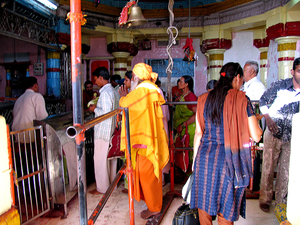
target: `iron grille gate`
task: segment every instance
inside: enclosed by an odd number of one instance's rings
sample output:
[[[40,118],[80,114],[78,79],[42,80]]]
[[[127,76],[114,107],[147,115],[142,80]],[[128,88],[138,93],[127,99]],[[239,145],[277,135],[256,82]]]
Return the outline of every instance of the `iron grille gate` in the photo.
[[[12,153],[14,169],[16,173],[15,178],[15,191],[16,205],[19,211],[21,222],[21,224],[25,224],[30,221],[44,214],[50,210],[49,196],[47,172],[42,126],[38,126],[23,130],[10,132],[10,134],[12,145]]]

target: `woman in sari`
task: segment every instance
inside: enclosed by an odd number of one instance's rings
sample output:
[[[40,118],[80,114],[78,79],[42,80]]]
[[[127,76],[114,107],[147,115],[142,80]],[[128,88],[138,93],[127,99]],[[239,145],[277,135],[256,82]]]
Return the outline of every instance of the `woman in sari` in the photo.
[[[173,125],[176,130],[178,135],[182,138],[185,134],[186,125],[187,126],[189,137],[189,146],[184,146],[187,147],[193,147],[193,142],[195,131],[195,115],[197,106],[196,104],[194,105],[188,104],[186,105],[176,105],[173,121]],[[178,83],[178,87],[181,91],[182,89],[182,95],[178,98],[179,102],[182,102],[197,101],[197,97],[196,96],[193,92],[193,88],[194,84],[192,77],[186,75],[181,77]],[[190,162],[192,162],[192,151],[190,151]]]
[[[212,224],[212,216],[218,216],[218,224],[231,224],[238,219],[240,214],[245,218],[245,190],[252,175],[252,170],[250,146],[250,136],[256,143],[261,139],[262,131],[257,122],[253,108],[248,97],[246,97],[245,93],[239,90],[243,82],[243,70],[238,63],[234,63],[230,62],[223,66],[220,73],[220,78],[211,91],[201,95],[198,99],[196,118],[196,128],[194,140],[194,158],[193,162],[194,180],[192,187],[191,198],[191,208],[198,208],[200,224],[205,225]]]

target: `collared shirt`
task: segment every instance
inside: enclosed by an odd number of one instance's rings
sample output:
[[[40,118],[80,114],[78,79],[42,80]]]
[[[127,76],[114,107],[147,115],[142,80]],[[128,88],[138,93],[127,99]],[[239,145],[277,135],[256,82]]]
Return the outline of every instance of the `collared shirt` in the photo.
[[[45,101],[42,95],[39,93],[34,92],[32,89],[27,89],[24,94],[21,95],[16,101],[14,105],[13,112],[13,117],[12,130],[15,131],[26,129],[33,127],[33,120],[41,120],[45,119],[48,115],[48,114],[45,107]],[[33,132],[31,132],[31,140],[29,140],[29,138],[26,133],[26,143],[32,142],[34,139]],[[22,143],[23,141],[24,143],[23,136],[20,138]]]
[[[262,82],[256,77],[255,77],[250,80],[244,83],[244,90],[243,90],[250,99],[252,101],[258,101],[266,90],[266,89]]]
[[[95,113],[95,117],[98,117],[102,115],[112,111],[118,108],[119,106],[119,99],[120,99],[119,95],[115,89],[114,89],[110,83],[109,83],[105,85],[100,89],[100,95],[98,100],[97,105],[94,111]],[[97,139],[103,139],[101,140],[109,141],[115,129],[116,125],[116,116],[113,116],[100,123],[95,126],[94,131],[94,138]]]
[[[286,142],[290,141],[291,137],[292,119],[293,115],[299,112],[300,90],[295,90],[293,86],[293,78],[287,78],[289,79],[275,81],[275,82],[271,84],[270,88],[263,94],[260,100],[260,109],[263,114],[269,114],[271,118],[275,121],[280,131],[274,136],[278,138],[282,138],[282,142]]]

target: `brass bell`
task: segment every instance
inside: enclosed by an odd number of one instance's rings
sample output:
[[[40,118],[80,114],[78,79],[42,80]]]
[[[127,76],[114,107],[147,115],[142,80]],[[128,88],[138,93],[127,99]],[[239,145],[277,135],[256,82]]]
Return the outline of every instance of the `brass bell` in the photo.
[[[136,5],[135,5],[131,7],[131,11],[128,19],[127,25],[128,27],[133,26],[137,26],[145,24],[148,21],[143,17],[142,12],[140,7]]]

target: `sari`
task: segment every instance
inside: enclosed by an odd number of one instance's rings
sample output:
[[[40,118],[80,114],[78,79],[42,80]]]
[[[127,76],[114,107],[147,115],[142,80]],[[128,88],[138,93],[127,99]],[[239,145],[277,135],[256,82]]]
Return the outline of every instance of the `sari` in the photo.
[[[186,126],[185,125],[184,123],[193,115],[194,115],[194,112],[190,109],[192,107],[197,106],[195,105],[176,105],[173,121],[174,130],[175,129],[180,125]],[[190,137],[189,143],[189,147],[193,147],[194,136],[195,134],[196,123],[195,122],[189,125],[188,126],[188,133]],[[184,96],[181,97],[180,102],[191,101],[197,101],[197,97],[196,96],[194,93],[190,92],[188,95]],[[184,128],[181,133],[180,135],[181,139],[185,134],[185,129],[187,128]],[[189,106],[192,106],[190,107],[189,109]]]

